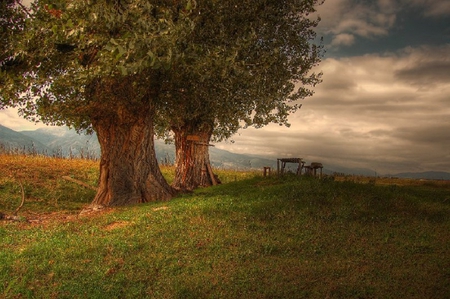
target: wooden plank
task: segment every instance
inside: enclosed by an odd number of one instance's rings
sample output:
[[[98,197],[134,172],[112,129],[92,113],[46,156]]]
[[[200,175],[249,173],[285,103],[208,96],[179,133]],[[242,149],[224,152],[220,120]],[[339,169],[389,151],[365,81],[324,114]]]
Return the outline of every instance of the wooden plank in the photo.
[[[217,184],[217,181],[216,180],[210,164],[208,163],[206,163],[207,168],[209,176],[210,176],[211,181],[214,186],[218,185]]]
[[[186,139],[188,140],[186,141],[201,141],[201,137],[197,135],[187,135]]]
[[[208,146],[215,147],[215,145],[202,142],[196,142],[195,145]]]

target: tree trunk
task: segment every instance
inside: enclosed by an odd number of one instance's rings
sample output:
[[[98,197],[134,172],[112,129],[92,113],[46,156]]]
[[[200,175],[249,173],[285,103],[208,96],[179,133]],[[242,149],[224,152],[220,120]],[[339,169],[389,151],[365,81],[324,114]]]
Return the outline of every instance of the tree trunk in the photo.
[[[192,125],[186,125],[178,128],[172,127],[175,137],[175,143],[176,159],[175,164],[176,168],[175,173],[175,178],[171,186],[180,191],[190,191],[200,186],[210,186],[212,183],[207,167],[210,163],[209,156],[209,146],[208,146],[212,133],[212,128],[208,126],[205,126],[199,129]]]
[[[132,118],[127,116],[121,117],[119,108],[118,117],[107,119],[103,118],[97,121],[93,121],[93,126],[97,134],[101,149],[100,174],[98,191],[92,203],[93,206],[99,205],[104,206],[119,206],[161,200],[169,200],[175,192],[167,183],[160,172],[154,148],[154,127],[150,112],[133,114]]]

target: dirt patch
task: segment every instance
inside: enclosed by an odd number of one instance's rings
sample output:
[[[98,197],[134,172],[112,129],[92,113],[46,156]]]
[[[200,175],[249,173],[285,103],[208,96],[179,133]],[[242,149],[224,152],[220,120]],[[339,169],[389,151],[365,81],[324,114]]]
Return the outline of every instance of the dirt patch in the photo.
[[[31,228],[37,226],[45,226],[43,227],[54,225],[58,225],[64,223],[75,221],[78,219],[78,214],[74,213],[60,212],[44,213],[40,213],[26,212],[21,214],[13,219],[9,220],[10,219],[4,219],[0,221],[0,225],[13,222],[17,224],[20,228],[26,229]]]
[[[169,208],[166,206],[161,206],[163,207],[154,208],[153,211],[166,210]]]

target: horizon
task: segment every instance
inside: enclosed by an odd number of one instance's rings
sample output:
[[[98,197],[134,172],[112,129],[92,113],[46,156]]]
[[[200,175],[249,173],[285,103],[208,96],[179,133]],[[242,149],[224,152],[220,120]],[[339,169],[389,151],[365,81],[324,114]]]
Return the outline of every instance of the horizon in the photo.
[[[324,173],[333,174],[339,174],[374,177],[390,177],[394,178],[398,176],[402,177],[409,174],[409,178],[420,178],[436,180],[447,180],[448,176],[450,180],[450,172],[432,170],[420,172],[402,172],[380,173],[373,169],[363,168],[347,168],[343,165],[332,163],[324,165]],[[213,148],[209,155],[212,155],[210,162],[220,168],[222,167],[229,168],[230,162],[232,169],[236,168],[251,169],[256,170],[262,167],[251,165],[244,166],[244,164],[234,165],[237,161],[235,157],[231,158],[226,154],[228,158],[222,159],[220,157],[222,151],[244,157],[264,160],[268,160],[267,163],[257,160],[256,164],[264,163],[264,167],[269,166],[276,170],[277,159],[280,157],[255,154],[250,154],[234,153],[223,149]],[[58,138],[67,138],[66,132],[70,131],[74,134],[78,134],[74,129],[70,129],[65,126],[52,126],[29,129],[17,131],[7,127],[0,123],[0,132],[2,127],[20,134],[27,133],[25,136],[30,137],[40,144],[47,145],[42,143],[42,141],[33,137],[32,132],[38,132],[41,134],[42,130]],[[92,146],[96,149],[97,139],[95,144],[88,141],[91,147],[90,154],[94,154]],[[74,150],[75,158],[80,148],[70,146],[70,151]],[[293,164],[287,164],[288,170],[294,170],[297,166]],[[62,148],[61,154],[65,157],[64,153],[68,154],[67,149]],[[155,140],[164,143],[164,140],[155,136]],[[314,161],[305,161],[305,166],[310,164]],[[215,159],[213,155],[219,155],[219,160]],[[174,144],[163,144],[169,146],[174,147]],[[164,150],[164,156],[168,155],[165,148]],[[175,149],[172,148],[172,154],[175,155]],[[158,150],[161,144],[155,146]],[[3,143],[0,138],[0,145]],[[90,137],[88,135],[80,134],[82,135]],[[416,177],[413,175],[420,175]]]

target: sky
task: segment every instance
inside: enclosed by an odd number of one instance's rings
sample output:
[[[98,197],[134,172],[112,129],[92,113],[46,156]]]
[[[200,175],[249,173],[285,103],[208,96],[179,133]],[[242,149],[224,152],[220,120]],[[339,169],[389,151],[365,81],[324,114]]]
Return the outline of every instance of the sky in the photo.
[[[401,172],[450,171],[450,0],[327,0],[317,9],[322,20],[317,33],[324,38],[325,56],[316,71],[323,71],[323,82],[315,88],[315,96],[302,100],[303,107],[290,118],[291,128],[274,125],[261,129],[242,130],[233,139],[235,143],[221,144],[217,147],[235,152],[268,155],[278,158],[291,157],[301,157],[308,163],[314,161],[322,162],[325,167],[334,165],[371,169],[377,174],[393,174]]]
[[[319,36],[323,36],[326,53],[321,63],[314,71],[323,73],[323,82],[314,89],[315,93],[312,97],[302,100],[302,108],[288,119],[291,124],[289,128],[273,125],[260,129],[249,128],[238,132],[231,141],[219,143],[215,147],[237,153],[257,155],[273,158],[301,157],[307,162],[322,162],[327,169],[335,165],[353,168],[365,168],[373,170],[377,175],[405,172],[440,171],[450,172],[450,0],[326,0],[324,4],[318,7],[318,14],[322,20],[317,30]],[[18,118],[16,110],[0,110],[0,124],[15,130],[35,129],[42,127]]]

